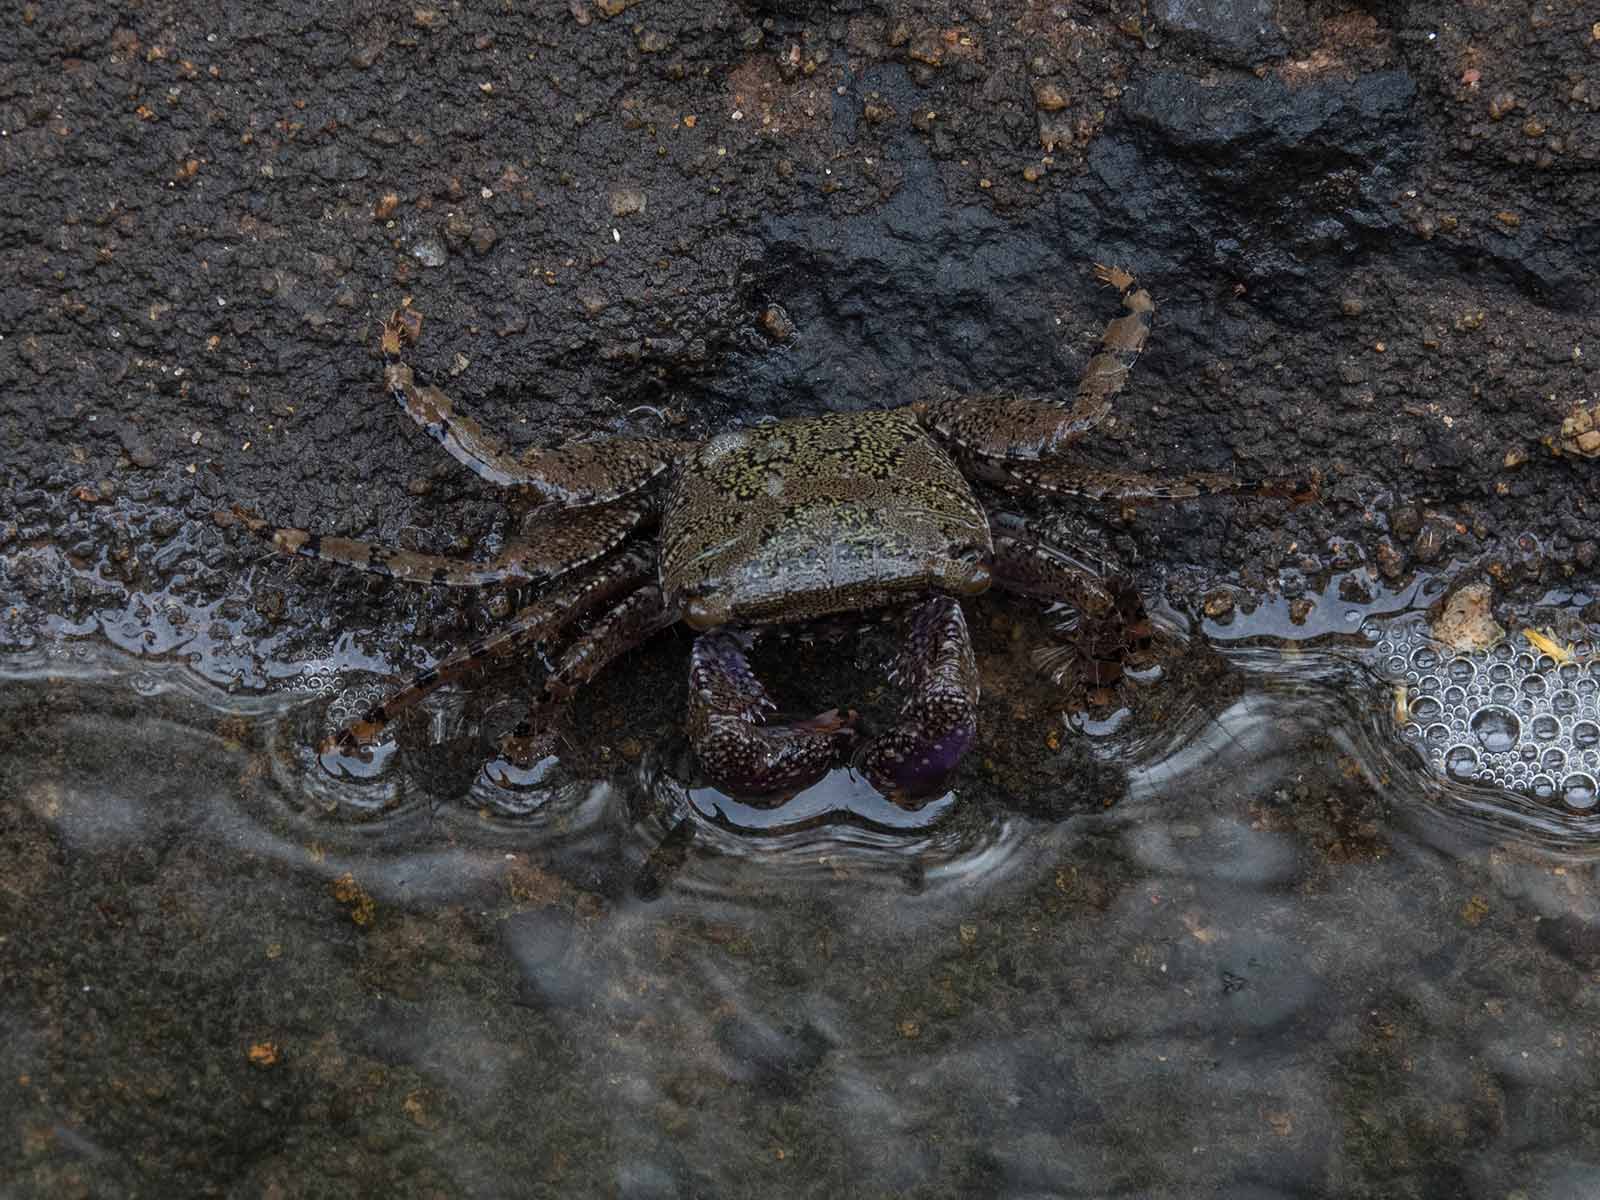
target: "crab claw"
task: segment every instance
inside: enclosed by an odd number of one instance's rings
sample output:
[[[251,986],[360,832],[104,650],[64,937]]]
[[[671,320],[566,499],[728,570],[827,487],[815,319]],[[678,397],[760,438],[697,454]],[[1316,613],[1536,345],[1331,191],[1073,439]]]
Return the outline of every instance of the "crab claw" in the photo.
[[[959,603],[951,597],[932,598],[913,611],[904,647],[891,675],[909,691],[895,725],[859,750],[855,764],[876,788],[899,806],[912,808],[941,791],[947,779],[976,739],[979,680],[965,620]]]
[[[704,773],[723,791],[746,800],[757,798],[785,799],[811,786],[847,755],[857,739],[854,711],[831,710],[800,722],[769,725],[763,719],[775,706],[744,657],[748,641],[737,634],[717,630],[697,637],[690,658],[689,734]]]
[[[909,705],[899,724],[889,732],[871,741],[858,753],[855,765],[881,793],[900,807],[913,808],[943,791],[945,782],[976,739],[976,721],[970,717],[964,721],[951,713],[940,719],[926,710],[913,713]],[[944,733],[930,736],[929,731],[942,725]]]

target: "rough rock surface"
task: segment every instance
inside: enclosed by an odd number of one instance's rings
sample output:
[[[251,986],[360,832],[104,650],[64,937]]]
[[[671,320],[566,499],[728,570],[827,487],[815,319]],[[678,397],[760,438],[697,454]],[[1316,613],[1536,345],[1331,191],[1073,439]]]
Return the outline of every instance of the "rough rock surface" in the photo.
[[[70,546],[81,566],[118,543],[122,581],[156,592],[176,573],[233,572],[253,551],[209,527],[210,510],[241,500],[284,522],[463,549],[486,538],[500,503],[398,420],[377,384],[376,321],[405,296],[428,316],[417,362],[515,444],[656,427],[648,408],[695,432],[766,414],[866,407],[951,391],[1061,388],[1083,362],[1107,306],[1087,271],[1095,259],[1129,264],[1162,301],[1159,329],[1114,425],[1088,451],[1133,468],[1323,472],[1325,502],[1289,513],[1224,503],[1110,518],[1150,583],[1180,562],[1273,588],[1278,571],[1328,566],[1330,538],[1374,561],[1393,504],[1422,504],[1449,530],[1434,557],[1493,555],[1519,534],[1537,539],[1536,585],[1570,580],[1591,537],[1597,485],[1590,464],[1554,453],[1567,412],[1594,399],[1600,39],[1582,4],[1543,4],[1515,22],[1485,7],[1416,4],[1380,9],[1285,3],[1022,7],[579,3],[538,22],[446,7],[358,15],[224,13],[209,21],[167,4],[124,18],[85,6],[23,6],[6,40],[4,240],[0,540]],[[13,633],[86,585],[35,566],[7,578]],[[1236,56],[1243,25],[1270,29],[1283,51]],[[773,305],[794,329],[780,345],[770,337]]]

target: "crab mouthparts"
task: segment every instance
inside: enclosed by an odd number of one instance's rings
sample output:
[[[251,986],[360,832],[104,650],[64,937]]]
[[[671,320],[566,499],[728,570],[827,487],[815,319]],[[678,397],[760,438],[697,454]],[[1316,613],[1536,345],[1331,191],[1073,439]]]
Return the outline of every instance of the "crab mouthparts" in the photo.
[[[698,632],[705,632],[727,623],[731,617],[731,612],[725,601],[704,597],[696,597],[687,601],[683,609],[683,618],[688,625]]]

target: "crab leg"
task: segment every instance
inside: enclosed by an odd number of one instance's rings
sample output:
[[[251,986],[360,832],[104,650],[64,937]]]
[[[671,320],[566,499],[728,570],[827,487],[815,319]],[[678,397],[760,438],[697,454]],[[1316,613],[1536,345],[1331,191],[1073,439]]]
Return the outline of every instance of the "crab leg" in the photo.
[[[381,344],[386,361],[385,382],[397,402],[422,429],[456,459],[486,481],[500,486],[525,488],[546,501],[567,506],[599,505],[639,492],[669,467],[686,447],[681,443],[650,439],[616,439],[591,443],[578,443],[550,450],[531,449],[518,458],[506,452],[436,386],[417,384],[412,369],[398,359],[404,341],[415,342],[420,332],[421,316],[413,309],[400,309],[384,325]]]
[[[1211,495],[1240,494],[1308,500],[1317,494],[1317,481],[1303,477],[1240,478],[1224,473],[1193,473],[1169,477],[1099,470],[1065,463],[1025,464],[991,461],[973,461],[973,474],[1010,491],[1075,496],[1089,499],[1144,503],[1180,500]]]
[[[1076,543],[1066,546],[1059,545],[1059,536],[1050,539],[1037,523],[1012,513],[994,513],[989,517],[994,548],[992,568],[995,587],[1045,600],[1069,602],[1081,613],[1097,615],[1109,612],[1115,605],[1115,591],[1106,580],[1119,573],[1117,567],[1092,548]]]
[[[1315,495],[1315,483],[1297,478],[1245,480],[1222,473],[1197,473],[1169,478],[1077,467],[1060,460],[1067,448],[1099,424],[1122,389],[1148,337],[1156,305],[1130,273],[1118,267],[1095,266],[1096,278],[1118,289],[1125,312],[1106,325],[1100,348],[1085,368],[1070,408],[1054,400],[1023,396],[978,396],[920,406],[920,416],[926,426],[979,478],[1008,489],[1137,502],[1175,500],[1225,492],[1308,498]]]
[[[731,795],[746,797],[788,797],[808,787],[835,765],[854,740],[853,711],[842,715],[835,710],[804,721],[772,726],[763,724],[766,714],[777,708],[746,660],[749,636],[718,629],[698,636],[693,646],[689,677],[688,734],[704,771],[718,787]]]
[[[540,734],[548,731],[551,711],[607,666],[677,621],[680,614],[665,604],[660,588],[653,582],[636,588],[613,606],[566,650],[520,724],[502,740],[501,751],[507,758],[522,765],[530,765],[542,743]]]
[[[623,552],[593,572],[569,582],[517,612],[502,628],[419,674],[352,723],[325,739],[318,748],[322,753],[336,749],[352,754],[376,739],[388,723],[440,687],[461,678],[492,661],[507,658],[528,647],[549,641],[571,622],[644,585],[655,573],[654,555],[643,548]]]
[[[595,562],[614,549],[653,515],[649,507],[612,505],[539,516],[524,530],[519,540],[493,559],[483,563],[426,554],[292,528],[275,528],[237,507],[233,513],[252,531],[284,554],[341,564],[406,582],[455,587],[486,587],[494,584],[538,584]]]
[[[890,675],[891,681],[908,692],[896,724],[864,746],[856,763],[874,785],[896,804],[908,804],[936,793],[976,739],[979,677],[962,609],[953,597],[937,596],[922,602],[911,612],[904,644]]]
[[[1146,341],[1156,305],[1146,290],[1137,287],[1135,277],[1121,268],[1096,265],[1096,277],[1118,289],[1126,312],[1106,325],[1099,351],[1086,366],[1070,408],[1054,400],[1022,396],[982,396],[931,404],[923,410],[923,421],[961,458],[973,460],[1034,461],[1053,459],[1066,447],[1097,426],[1108,413],[1115,395],[1120,392]]]
[[[1043,539],[1038,525],[1014,514],[1000,513],[991,517],[994,545],[993,567],[995,587],[1045,600],[1067,602],[1078,611],[1078,622],[1071,645],[1050,647],[1036,656],[1036,665],[1058,686],[1080,681],[1097,695],[1121,681],[1127,656],[1146,647],[1151,639],[1150,623],[1138,591],[1118,568],[1093,550],[1077,544],[1067,548]]]

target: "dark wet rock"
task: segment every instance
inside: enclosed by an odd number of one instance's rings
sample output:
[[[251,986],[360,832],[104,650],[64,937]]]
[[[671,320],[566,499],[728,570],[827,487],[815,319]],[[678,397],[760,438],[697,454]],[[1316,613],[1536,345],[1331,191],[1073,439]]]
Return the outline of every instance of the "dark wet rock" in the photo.
[[[1344,256],[1384,242],[1400,229],[1392,197],[1416,150],[1412,117],[1417,88],[1407,72],[1396,70],[1293,89],[1274,77],[1207,82],[1169,70],[1136,79],[1121,97],[1122,128],[1093,146],[1088,161],[1103,189],[1098,202],[1121,215],[1124,229],[1143,245],[1187,246],[1188,268],[1224,273],[1225,277],[1275,285],[1270,300],[1285,318],[1304,320],[1323,309],[1314,265],[1329,256]]]
[[[1148,13],[1164,34],[1204,55],[1235,66],[1252,67],[1261,62],[1282,57],[1286,51],[1282,33],[1276,23],[1271,0],[1153,0]]]

